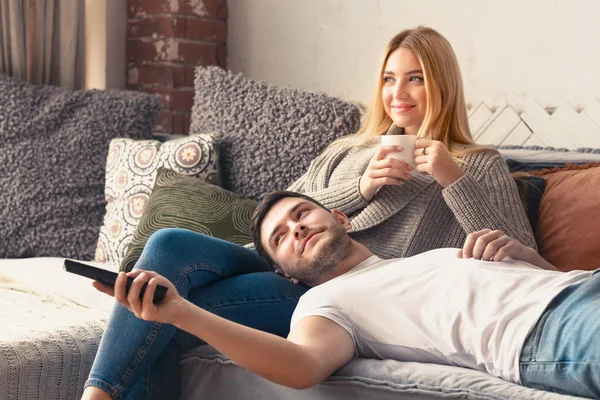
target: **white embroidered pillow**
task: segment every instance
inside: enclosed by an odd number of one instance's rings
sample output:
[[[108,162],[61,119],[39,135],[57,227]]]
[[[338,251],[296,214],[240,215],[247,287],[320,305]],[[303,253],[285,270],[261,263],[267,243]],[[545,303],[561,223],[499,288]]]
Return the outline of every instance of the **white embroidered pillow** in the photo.
[[[218,167],[218,143],[219,135],[213,133],[192,135],[188,137],[161,142],[157,140],[136,140],[120,138],[111,140],[106,165],[105,190],[106,210],[95,253],[95,260],[118,266],[125,257],[134,232],[144,211],[155,182],[158,168],[171,169],[181,174],[200,178],[209,183],[217,185],[220,183]]]

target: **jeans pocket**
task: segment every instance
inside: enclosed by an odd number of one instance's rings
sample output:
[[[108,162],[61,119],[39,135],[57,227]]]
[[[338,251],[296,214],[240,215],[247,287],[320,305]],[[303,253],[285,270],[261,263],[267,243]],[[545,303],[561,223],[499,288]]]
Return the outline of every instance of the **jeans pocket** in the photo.
[[[526,340],[524,348],[528,348],[529,352],[527,361],[532,362],[536,362],[539,349],[540,341],[541,341],[545,325],[548,318],[554,307],[548,307],[544,312],[534,327],[532,331]]]

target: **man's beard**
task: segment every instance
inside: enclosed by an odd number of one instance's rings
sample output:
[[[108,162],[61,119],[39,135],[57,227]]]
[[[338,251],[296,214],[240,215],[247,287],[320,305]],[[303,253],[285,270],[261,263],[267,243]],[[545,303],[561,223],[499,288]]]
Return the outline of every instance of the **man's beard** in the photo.
[[[290,275],[302,282],[309,285],[333,270],[337,266],[349,256],[351,247],[351,241],[345,229],[339,224],[333,224],[329,227],[332,234],[330,239],[320,244],[320,251],[308,260],[301,260],[293,266]]]

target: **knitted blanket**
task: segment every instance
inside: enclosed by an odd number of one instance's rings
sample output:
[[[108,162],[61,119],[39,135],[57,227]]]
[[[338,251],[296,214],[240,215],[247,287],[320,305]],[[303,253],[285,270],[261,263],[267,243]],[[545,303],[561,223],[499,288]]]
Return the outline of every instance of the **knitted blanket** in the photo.
[[[93,361],[110,311],[114,302],[112,298],[96,291],[91,285],[91,280],[68,273],[62,269],[63,258],[30,258],[16,260],[6,259],[0,260],[0,400],[72,400],[79,399]]]

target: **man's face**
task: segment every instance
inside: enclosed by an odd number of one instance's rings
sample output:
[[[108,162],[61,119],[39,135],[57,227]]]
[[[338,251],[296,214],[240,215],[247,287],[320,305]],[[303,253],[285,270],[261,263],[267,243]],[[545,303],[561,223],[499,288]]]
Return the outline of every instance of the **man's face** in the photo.
[[[348,256],[350,252],[350,239],[346,231],[350,226],[348,219],[340,212],[336,210],[330,212],[309,201],[299,198],[287,197],[276,202],[266,214],[261,227],[261,241],[266,251],[276,264],[288,275],[310,285],[315,283],[324,274],[330,271]]]

